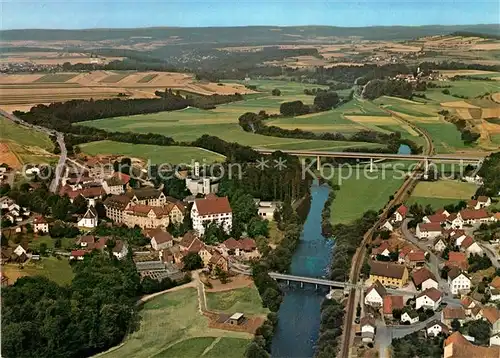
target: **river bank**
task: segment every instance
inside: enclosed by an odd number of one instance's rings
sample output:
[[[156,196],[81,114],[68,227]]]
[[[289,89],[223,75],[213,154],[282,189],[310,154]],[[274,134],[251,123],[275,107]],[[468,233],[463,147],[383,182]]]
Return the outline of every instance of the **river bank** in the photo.
[[[314,345],[317,339],[319,331],[321,303],[325,295],[325,291],[316,291],[313,287],[300,289],[286,288],[283,301],[278,312],[278,322],[272,344],[271,357],[312,357],[314,353]],[[324,239],[321,232],[321,221],[322,211],[330,190],[328,186],[316,184],[311,185],[311,200],[310,209],[303,227],[299,245],[293,256],[289,272],[294,275],[315,277],[327,276],[333,247],[333,241]]]

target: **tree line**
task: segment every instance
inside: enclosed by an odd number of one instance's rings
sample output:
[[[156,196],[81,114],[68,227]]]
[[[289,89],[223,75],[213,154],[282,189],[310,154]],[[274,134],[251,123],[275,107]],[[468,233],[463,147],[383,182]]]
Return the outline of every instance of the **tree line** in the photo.
[[[500,152],[491,154],[485,159],[478,173],[483,179],[483,185],[478,188],[476,195],[486,195],[492,197],[496,196],[500,191]]]
[[[362,97],[372,100],[382,96],[394,96],[409,99],[411,99],[413,92],[413,88],[411,84],[405,81],[401,80],[379,79],[373,79],[368,82],[364,87],[361,93]]]

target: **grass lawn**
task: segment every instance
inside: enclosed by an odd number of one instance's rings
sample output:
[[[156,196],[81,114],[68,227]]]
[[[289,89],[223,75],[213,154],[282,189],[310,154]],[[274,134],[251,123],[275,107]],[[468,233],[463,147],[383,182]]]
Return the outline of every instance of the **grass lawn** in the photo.
[[[319,88],[328,89],[328,86],[325,86],[313,84],[306,84],[298,82],[294,82],[283,80],[252,80],[248,81],[224,81],[230,84],[236,82],[245,85],[251,85],[256,86],[258,91],[266,92],[270,93],[273,89],[278,88],[281,92],[282,95],[304,95],[304,89],[308,89]],[[309,96],[312,100],[315,96]]]
[[[170,164],[190,163],[195,160],[208,163],[225,161],[225,156],[201,148],[191,147],[169,146],[163,146],[140,144],[131,144],[106,140],[87,143],[79,145],[83,153],[91,155],[104,154],[110,154],[141,158],[145,160],[151,160],[152,164],[172,163]]]
[[[499,84],[497,81],[481,81],[471,80],[473,81],[465,80],[461,80],[459,81],[450,81],[445,83],[452,86],[452,88],[449,88],[451,94],[465,96],[471,99],[479,95],[483,94],[487,92],[498,92]]]
[[[40,246],[40,244],[44,243],[46,244],[48,249],[54,249],[54,244],[57,239],[52,238],[49,236],[38,236],[32,240],[28,243],[29,248],[34,250],[38,250]],[[71,249],[75,247],[75,238],[61,238],[61,249],[66,250],[67,250]]]
[[[262,306],[262,302],[256,288],[252,286],[253,287],[245,287],[228,291],[216,292],[206,292],[207,304],[208,309],[211,310],[231,314],[237,312],[241,312],[249,315],[266,314],[270,311]]]
[[[244,357],[244,354],[249,341],[245,339],[237,338],[231,338],[223,337],[208,351],[203,355],[204,358],[208,358],[235,357],[235,358]],[[227,355],[228,352],[232,352],[230,356]]]
[[[168,348],[158,354],[154,355],[155,358],[169,358],[173,357],[180,358],[184,357],[187,358],[201,357],[204,351],[215,341],[215,337],[201,337],[197,338],[192,338],[179,342]]]
[[[2,140],[9,140],[17,143],[24,146],[36,146],[49,151],[53,149],[53,144],[48,135],[22,126],[0,116],[0,131]]]
[[[14,282],[18,277],[25,276],[32,276],[39,275],[44,276],[60,284],[69,284],[73,277],[73,272],[71,267],[67,258],[58,259],[54,257],[43,257],[39,262],[31,261],[21,269],[15,264],[7,264],[3,266],[3,271],[9,279],[9,283]]]
[[[475,184],[451,180],[441,180],[433,182],[419,182],[414,189],[412,196],[419,197],[439,198],[456,199],[470,199],[475,194],[477,187]]]
[[[65,82],[74,77],[78,74],[77,73],[69,74],[59,73],[61,74],[48,74],[44,76],[37,79],[34,83],[39,83],[41,82],[46,83]]]
[[[445,198],[422,197],[412,196],[405,202],[408,206],[416,203],[424,207],[428,205],[429,205],[435,210],[442,208],[447,205],[453,204],[457,204],[460,200],[459,199]]]
[[[344,168],[341,170],[336,169],[331,183],[340,185],[340,189],[336,193],[336,197],[333,202],[331,213],[331,219],[334,224],[343,223],[348,223],[360,217],[366,210],[373,210],[377,211],[385,206],[389,200],[389,196],[394,194],[405,180],[391,170],[385,172],[385,178],[383,178],[383,172],[381,171],[368,174],[378,178],[372,180],[364,176],[364,169],[360,168],[357,176],[356,169],[358,167],[353,167],[352,175],[349,175],[349,170]]]
[[[153,357],[161,353],[160,357],[178,357],[173,354],[179,351],[177,344],[187,340],[187,345],[182,344],[180,347],[190,351],[196,353],[206,344],[208,340],[196,340],[188,344],[192,338],[208,337],[209,338],[220,337],[229,338],[241,338],[233,344],[222,345],[217,353],[221,357],[239,357],[232,352],[236,351],[240,352],[245,349],[252,336],[246,333],[226,331],[208,328],[208,320],[198,312],[197,290],[193,288],[188,288],[161,295],[145,303],[140,313],[141,319],[139,329],[126,337],[122,345],[115,349],[101,355],[101,357],[132,357],[136,358],[147,357]],[[179,355],[179,357],[198,357],[195,355]],[[169,348],[174,351],[169,352]]]

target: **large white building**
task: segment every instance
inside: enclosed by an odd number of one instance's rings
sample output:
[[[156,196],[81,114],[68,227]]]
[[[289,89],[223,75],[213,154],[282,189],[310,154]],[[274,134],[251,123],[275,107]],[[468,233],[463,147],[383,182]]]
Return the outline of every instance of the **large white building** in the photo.
[[[452,268],[448,273],[448,283],[452,294],[467,293],[470,291],[471,285],[471,281],[469,277],[463,272],[456,268]]]
[[[205,231],[205,226],[212,222],[214,222],[223,227],[224,231],[228,233],[232,230],[232,210],[227,197],[217,197],[214,195],[209,195],[204,199],[196,199],[191,210],[191,217],[193,225],[193,229],[200,235],[203,235]]]

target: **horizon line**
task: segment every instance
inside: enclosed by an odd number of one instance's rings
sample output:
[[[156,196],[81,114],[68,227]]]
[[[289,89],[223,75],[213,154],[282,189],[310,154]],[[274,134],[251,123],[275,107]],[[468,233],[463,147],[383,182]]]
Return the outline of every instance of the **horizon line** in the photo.
[[[398,24],[390,25],[378,25],[356,26],[346,26],[324,25],[306,24],[308,25],[240,25],[226,26],[222,25],[220,26],[156,26],[134,27],[106,27],[84,28],[25,28],[15,29],[17,28],[7,29],[1,28],[0,32],[9,31],[47,30],[50,31],[86,31],[109,30],[136,30],[159,29],[214,29],[221,28],[219,29],[228,28],[260,28],[264,27],[277,28],[311,27],[336,28],[348,29],[379,28],[404,27],[408,28],[429,27],[443,27],[466,26],[500,26],[500,22],[498,23],[485,23],[463,24],[451,24],[444,25],[436,24],[414,25],[402,25]]]

